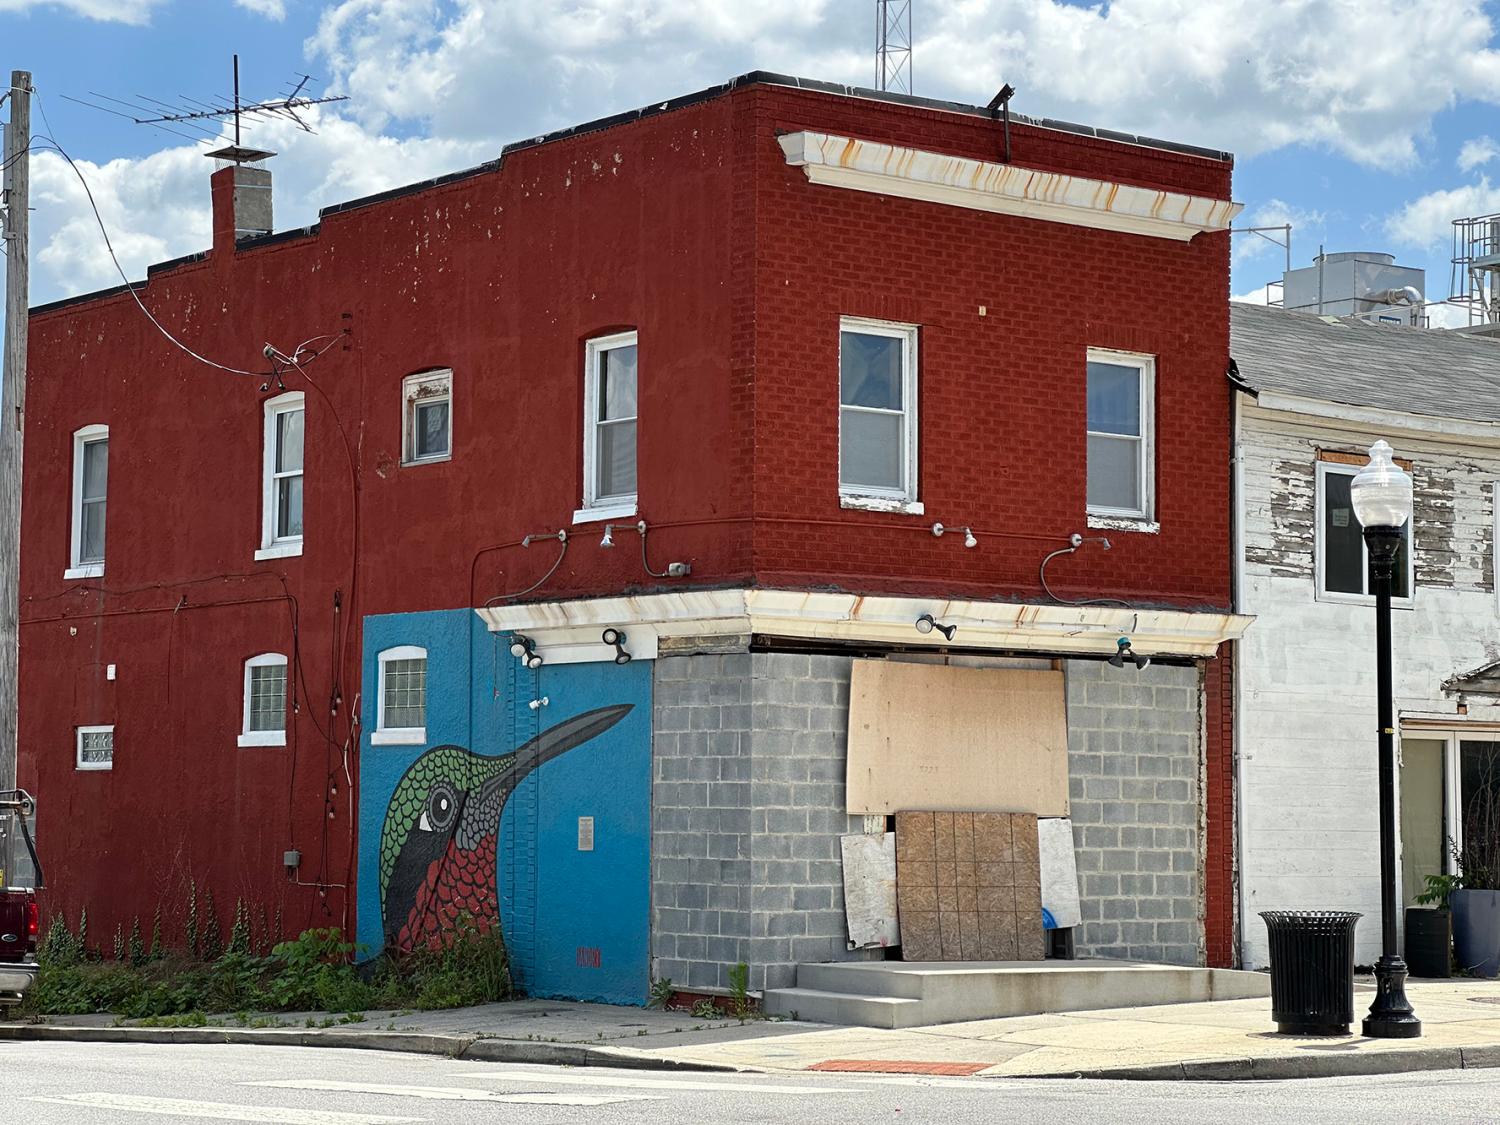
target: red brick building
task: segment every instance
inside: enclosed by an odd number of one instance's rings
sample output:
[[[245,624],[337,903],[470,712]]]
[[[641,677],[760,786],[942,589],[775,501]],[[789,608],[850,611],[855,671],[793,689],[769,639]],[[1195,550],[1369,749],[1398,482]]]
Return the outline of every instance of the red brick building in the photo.
[[[152,268],[145,283],[34,309],[25,453],[20,779],[40,797],[54,911],[88,909],[94,934],[178,910],[189,881],[297,927],[341,923],[376,949],[406,931],[391,922],[400,851],[392,785],[418,767],[394,747],[455,743],[484,756],[542,737],[568,692],[603,692],[622,650],[654,669],[631,705],[644,726],[576,737],[632,739],[647,805],[613,871],[641,874],[635,931],[591,944],[553,933],[547,824],[573,823],[566,793],[546,797],[545,752],[504,791],[494,892],[522,971],[540,991],[630,999],[643,970],[709,986],[739,959],[775,988],[795,961],[850,956],[835,868],[839,835],[878,826],[842,800],[851,669],[863,660],[924,659],[1018,671],[1050,668],[1067,690],[1066,771],[1082,885],[1079,946],[1109,955],[1226,962],[1232,923],[1226,691],[1210,657],[1244,626],[1229,615],[1228,155],[985,111],[753,74],[706,92],[508,147],[491,165],[326,209],[314,227],[270,234],[267,172],[232,166],[213,174],[213,249]],[[549,973],[544,949],[568,943],[568,965],[594,971],[618,940],[630,964],[608,988]],[[797,735],[789,791],[758,792],[779,722]],[[709,759],[709,720],[746,761],[682,791]],[[809,843],[778,856],[765,810],[785,810]],[[443,684],[430,628],[468,638]],[[406,888],[430,906],[446,877],[437,857]],[[1103,665],[1125,636],[1151,669]],[[777,932],[793,896],[808,920]],[[1134,739],[1178,739],[1156,759]],[[817,706],[843,715],[817,735]]]

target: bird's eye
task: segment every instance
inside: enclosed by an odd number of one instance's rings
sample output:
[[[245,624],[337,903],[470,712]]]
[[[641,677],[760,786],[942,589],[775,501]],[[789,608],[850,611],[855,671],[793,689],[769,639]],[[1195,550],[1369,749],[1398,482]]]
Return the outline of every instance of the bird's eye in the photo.
[[[425,831],[445,831],[451,828],[456,818],[458,807],[457,795],[451,787],[445,784],[437,784],[431,792],[419,825]]]

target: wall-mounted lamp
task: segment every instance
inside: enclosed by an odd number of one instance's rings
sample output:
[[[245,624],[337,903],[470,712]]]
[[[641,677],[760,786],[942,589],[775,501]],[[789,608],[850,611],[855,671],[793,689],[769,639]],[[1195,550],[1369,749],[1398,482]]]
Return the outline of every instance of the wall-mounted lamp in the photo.
[[[614,544],[612,533],[614,525],[609,523],[605,523],[604,532],[600,544],[600,548],[612,548]]]
[[[1131,662],[1139,669],[1143,669],[1150,664],[1151,660],[1149,656],[1134,653],[1132,648],[1130,638],[1121,636],[1117,642],[1117,649],[1114,655],[1109,658],[1108,663],[1117,668],[1123,668],[1127,661]]]
[[[624,647],[628,637],[624,631],[613,628],[606,628],[602,634],[602,640],[604,644],[612,646],[617,650],[614,659],[615,664],[627,664],[632,660],[632,656]]]
[[[542,667],[543,659],[535,650],[535,642],[531,638],[518,634],[514,634],[510,649],[511,654],[519,660],[528,668],[533,670]]]
[[[971,527],[966,526],[961,528],[949,528],[939,522],[932,525],[931,530],[934,537],[941,538],[948,530],[957,531],[961,530],[964,534],[964,548],[971,549],[977,547],[978,541],[973,532]]]
[[[937,622],[931,614],[923,614],[915,621],[915,628],[922,634],[929,634],[935,630],[943,634],[947,640],[952,641],[957,629],[956,625]]]
[[[531,710],[536,711],[544,707],[548,706],[550,701],[548,697],[545,696],[529,701],[528,705]]]
[[[555,540],[567,544],[568,534],[564,528],[555,532],[547,533],[534,533],[526,535],[521,542],[522,548],[529,548],[532,542],[547,540]]]

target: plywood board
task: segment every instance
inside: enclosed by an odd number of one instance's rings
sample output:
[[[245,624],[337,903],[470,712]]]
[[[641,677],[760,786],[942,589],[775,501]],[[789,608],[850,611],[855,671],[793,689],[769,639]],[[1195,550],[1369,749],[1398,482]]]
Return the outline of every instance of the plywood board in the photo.
[[[847,806],[850,814],[891,814],[906,810],[1026,812],[1041,816],[1068,816],[1067,735],[1063,680],[1061,671],[977,669],[856,659],[852,673],[847,766]]]
[[[904,961],[992,961],[1041,960],[1044,954],[1036,818],[1029,814],[916,811],[896,814],[897,891]]]
[[[850,943],[857,948],[883,948],[900,944],[897,910],[895,833],[841,836],[846,917]]]
[[[1065,817],[1040,819],[1038,823],[1041,893],[1042,906],[1051,914],[1056,927],[1062,929],[1074,927],[1081,923],[1081,909],[1071,820]]]

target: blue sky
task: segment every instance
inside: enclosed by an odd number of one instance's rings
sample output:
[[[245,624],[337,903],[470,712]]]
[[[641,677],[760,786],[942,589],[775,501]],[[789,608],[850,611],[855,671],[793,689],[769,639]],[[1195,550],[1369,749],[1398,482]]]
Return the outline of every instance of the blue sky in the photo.
[[[65,101],[64,95],[148,96],[167,100],[228,94],[231,53],[239,51],[245,96],[271,95],[304,70],[352,100],[320,114],[316,137],[279,127],[257,129],[249,138],[277,150],[277,224],[283,228],[313,221],[319,206],[487,159],[506,141],[697,88],[756,67],[867,85],[872,78],[873,0],[574,0],[566,4],[516,0],[0,0],[0,69],[31,68],[55,136],[82,164],[132,278],[149,262],[200,249],[208,242],[207,161],[180,139]],[[1394,17],[1352,0],[1122,0],[1100,7],[1051,0],[914,0],[916,93],[982,102],[1006,79],[1018,86],[1015,109],[1236,151],[1235,197],[1247,205],[1241,223],[1293,223],[1293,265],[1306,265],[1318,250],[1385,250],[1428,270],[1428,298],[1447,296],[1450,221],[1458,216],[1499,210],[1500,141],[1500,67],[1495,8],[1468,0],[1425,0]],[[33,300],[40,302],[117,281],[71,171],[46,154],[36,159]],[[1244,234],[1237,237],[1233,291],[1244,296],[1281,273],[1282,251]]]

